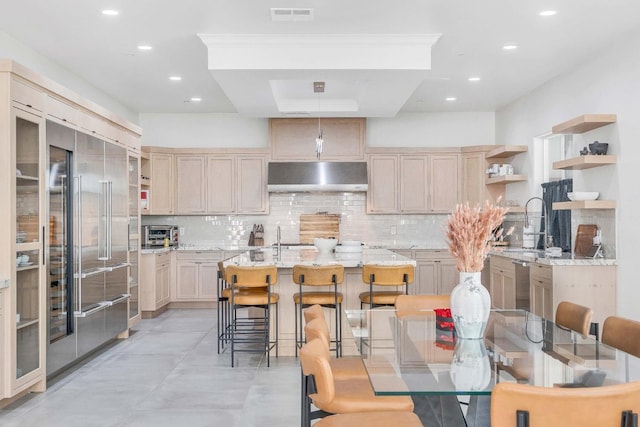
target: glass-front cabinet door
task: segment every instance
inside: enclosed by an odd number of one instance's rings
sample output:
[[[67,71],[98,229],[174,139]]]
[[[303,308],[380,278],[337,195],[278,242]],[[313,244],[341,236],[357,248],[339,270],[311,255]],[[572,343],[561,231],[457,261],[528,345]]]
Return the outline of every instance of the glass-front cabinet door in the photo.
[[[139,198],[140,159],[138,155],[130,152],[128,156],[128,169],[129,193],[128,197],[129,215],[129,243],[128,247],[129,265],[128,291],[130,295],[129,304],[129,328],[140,320],[139,289],[140,223],[140,211],[139,207],[140,203]]]
[[[11,368],[15,376],[12,385],[13,393],[44,379],[43,340],[46,322],[43,316],[44,309],[43,250],[45,231],[43,216],[43,143],[43,119],[28,112],[13,108],[13,127],[15,163],[15,285],[12,289],[12,305],[15,309],[15,333],[12,338],[14,357]]]

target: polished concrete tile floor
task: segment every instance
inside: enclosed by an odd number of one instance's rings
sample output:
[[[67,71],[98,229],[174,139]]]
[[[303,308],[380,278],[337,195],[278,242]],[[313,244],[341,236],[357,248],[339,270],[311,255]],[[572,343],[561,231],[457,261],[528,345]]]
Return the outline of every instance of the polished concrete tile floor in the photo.
[[[0,427],[32,427],[170,426],[248,426],[300,426],[300,370],[298,360],[292,357],[271,357],[271,367],[267,368],[265,358],[255,354],[236,354],[237,367],[231,369],[230,352],[217,355],[216,310],[199,309],[183,310],[171,309],[154,319],[144,320],[134,328],[130,339],[117,341],[104,351],[50,381],[46,393],[33,393],[0,410]]]

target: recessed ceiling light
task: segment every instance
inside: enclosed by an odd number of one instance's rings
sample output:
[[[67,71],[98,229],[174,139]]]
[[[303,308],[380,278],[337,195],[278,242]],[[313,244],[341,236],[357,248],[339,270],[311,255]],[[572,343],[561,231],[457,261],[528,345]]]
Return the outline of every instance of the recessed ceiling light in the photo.
[[[182,79],[182,77],[178,76],[171,76],[168,78],[172,81],[181,81]]]
[[[445,100],[450,102],[453,101],[454,101],[458,98],[454,97],[449,97],[445,98]]]
[[[153,47],[149,45],[139,45],[136,47],[140,50],[145,51],[149,51],[153,49]]]
[[[553,16],[557,14],[558,13],[554,10],[543,10],[545,11],[538,12],[539,16]]]
[[[115,16],[119,14],[119,11],[111,9],[104,9],[106,10],[102,10],[101,13],[108,16]]]
[[[190,98],[190,101],[193,102],[201,102],[202,100],[202,98],[198,97],[194,97]]]
[[[473,76],[475,77],[470,77],[469,76],[468,81],[472,82],[476,82],[481,80],[481,78],[479,77]]]
[[[507,44],[503,46],[503,50],[514,50],[518,48],[519,47],[515,44]]]

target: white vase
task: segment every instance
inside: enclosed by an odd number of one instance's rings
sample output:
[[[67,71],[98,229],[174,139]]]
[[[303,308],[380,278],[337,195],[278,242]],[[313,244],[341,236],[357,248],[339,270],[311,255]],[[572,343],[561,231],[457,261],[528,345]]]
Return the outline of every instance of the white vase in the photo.
[[[463,339],[482,339],[488,320],[491,306],[489,293],[486,288],[480,282],[481,272],[460,272],[460,282],[452,291],[450,297],[450,307],[455,328],[458,338]]]
[[[486,389],[491,379],[491,370],[490,363],[483,340],[458,339],[455,348],[451,364],[450,377],[456,389],[460,391],[476,391]]]

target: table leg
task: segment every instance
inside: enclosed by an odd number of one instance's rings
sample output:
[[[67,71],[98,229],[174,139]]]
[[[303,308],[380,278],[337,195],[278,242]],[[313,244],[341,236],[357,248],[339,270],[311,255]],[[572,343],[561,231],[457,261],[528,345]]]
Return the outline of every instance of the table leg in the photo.
[[[470,399],[466,417],[467,425],[469,427],[490,427],[490,403],[491,397],[483,395],[481,396],[471,396]]]

